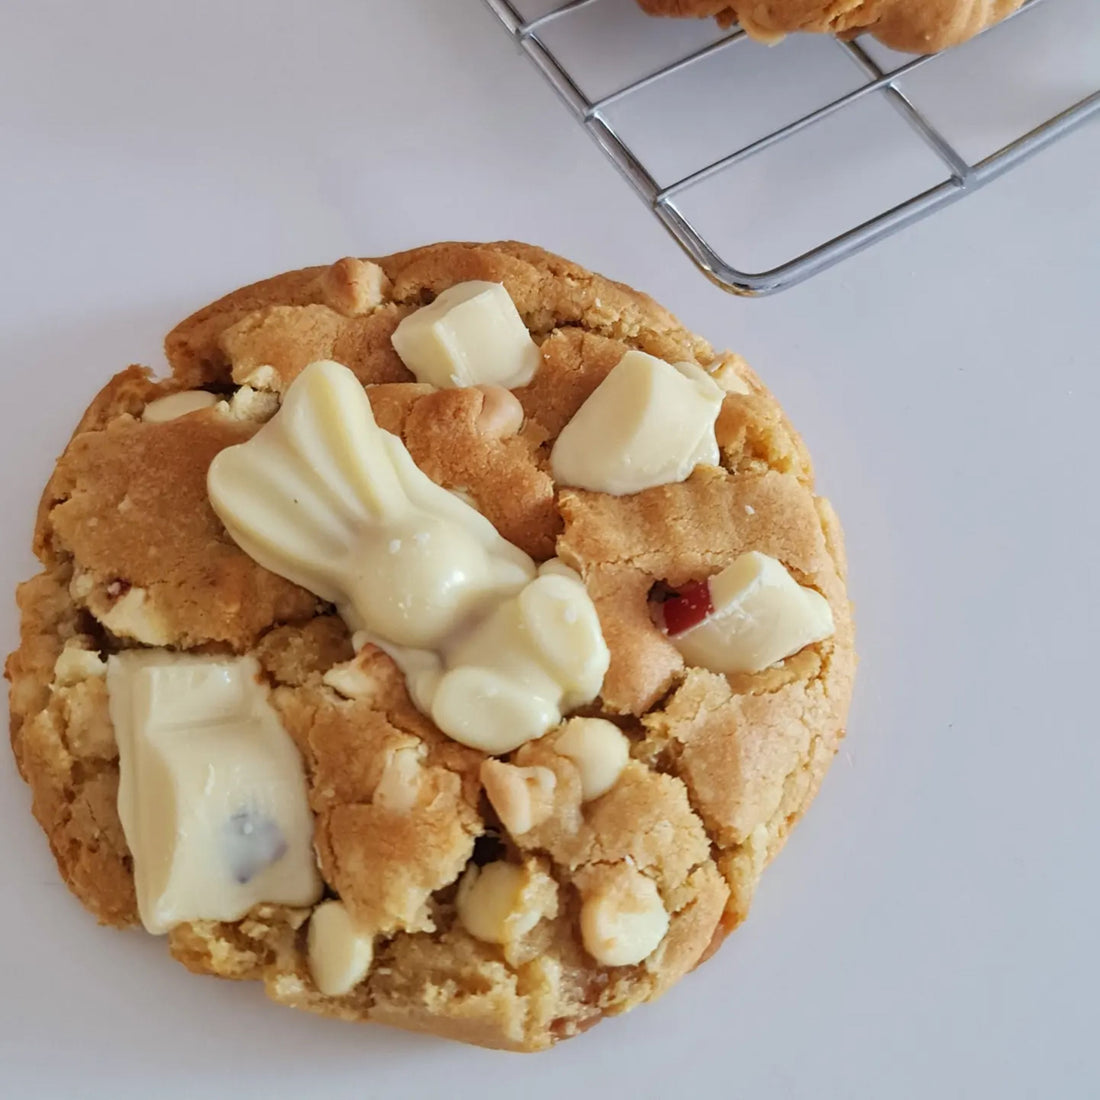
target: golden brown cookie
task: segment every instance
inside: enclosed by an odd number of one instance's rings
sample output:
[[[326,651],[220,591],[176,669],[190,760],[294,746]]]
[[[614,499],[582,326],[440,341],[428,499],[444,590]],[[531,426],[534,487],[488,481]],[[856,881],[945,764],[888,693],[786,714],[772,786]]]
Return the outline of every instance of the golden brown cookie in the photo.
[[[724,28],[739,23],[751,36],[769,42],[793,32],[825,32],[848,38],[869,32],[890,48],[913,53],[933,53],[967,40],[1019,8],[1024,0],[848,0],[839,4],[820,0],[637,0],[642,9],[652,15],[698,17],[715,17]]]
[[[118,815],[119,759],[104,673],[110,655],[140,647],[256,657],[282,725],[301,752],[324,891],[375,936],[366,976],[343,995],[323,995],[309,967],[310,909],[260,904],[238,922],[189,921],[168,933],[169,950],[193,971],[260,982],[281,1003],[333,1016],[386,1023],[492,1047],[537,1051],[660,994],[710,954],[746,915],[760,874],[811,800],[843,735],[855,664],[841,533],[829,503],[814,494],[810,457],[773,398],[739,357],[716,353],[646,296],[529,245],[439,244],[372,261],[354,259],[285,274],[234,292],[183,321],[165,340],[172,376],[158,383],[140,366],[119,373],[96,397],[58,463],[42,499],[33,543],[44,570],[20,588],[21,644],[8,660],[13,748],[63,878],[101,922],[122,927],[137,922],[133,862]],[[371,644],[354,653],[348,630],[329,604],[253,562],[231,539],[206,499],[206,474],[215,454],[254,435],[302,368],[318,359],[337,359],[362,381],[379,425],[400,437],[418,466],[439,484],[466,494],[505,537],[539,561],[556,555],[581,575],[598,612],[611,660],[600,696],[583,715],[611,720],[623,754],[610,779],[580,762],[568,725],[497,760],[448,738],[414,706],[395,662]],[[722,465],[697,467],[687,480],[620,497],[554,486],[548,452],[564,426],[629,348],[718,372],[728,383],[716,429]],[[835,634],[756,674],[722,675],[686,666],[649,611],[652,593],[712,576],[750,549],[772,556],[831,605]],[[483,389],[438,389],[414,381],[389,342],[397,323],[447,288],[468,279],[503,283],[542,353],[532,382],[514,391],[524,416]],[[658,945],[640,962],[621,962],[615,923],[624,912],[649,914],[643,931]],[[522,916],[475,937],[500,890],[522,901]],[[145,411],[158,398],[197,389],[193,411],[162,420]]]

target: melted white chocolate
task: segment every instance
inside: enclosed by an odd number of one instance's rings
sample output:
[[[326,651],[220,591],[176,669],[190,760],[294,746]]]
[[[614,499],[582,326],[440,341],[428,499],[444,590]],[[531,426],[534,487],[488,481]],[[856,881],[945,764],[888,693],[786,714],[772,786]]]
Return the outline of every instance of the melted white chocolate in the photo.
[[[335,603],[361,644],[370,641],[387,651],[404,670],[414,702],[454,739],[494,753],[506,752],[556,726],[567,711],[596,698],[610,659],[592,602],[577,574],[547,570],[538,576],[532,559],[502,538],[479,512],[429,479],[415,465],[401,441],[376,425],[363,387],[349,370],[331,361],[309,365],[288,389],[281,411],[247,442],[220,452],[210,467],[208,486],[212,505],[237,543],[260,564]]]
[[[119,749],[118,813],[132,857],[139,914],[147,931],[160,934],[187,920],[238,920],[259,902],[308,906],[320,896],[322,886],[312,850],[313,824],[299,752],[268,702],[255,658],[201,658],[163,651],[132,650],[109,658],[107,672],[110,713]]]
[[[656,885],[635,867],[624,864],[613,868],[600,889],[594,892],[584,892],[580,915],[582,941],[589,954],[603,966],[637,965],[654,952],[668,931],[670,920]]]

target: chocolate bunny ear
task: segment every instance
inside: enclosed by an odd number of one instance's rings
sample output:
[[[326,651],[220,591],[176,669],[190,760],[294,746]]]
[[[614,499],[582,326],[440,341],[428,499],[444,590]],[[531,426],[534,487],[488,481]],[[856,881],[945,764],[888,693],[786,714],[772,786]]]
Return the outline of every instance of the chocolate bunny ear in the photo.
[[[239,546],[262,565],[335,603],[343,599],[342,565],[353,550],[359,527],[401,516],[408,508],[408,499],[398,479],[364,391],[352,373],[337,363],[325,361],[309,365],[290,387],[279,413],[244,444],[227,448],[215,457],[208,472],[208,492],[213,508]]]

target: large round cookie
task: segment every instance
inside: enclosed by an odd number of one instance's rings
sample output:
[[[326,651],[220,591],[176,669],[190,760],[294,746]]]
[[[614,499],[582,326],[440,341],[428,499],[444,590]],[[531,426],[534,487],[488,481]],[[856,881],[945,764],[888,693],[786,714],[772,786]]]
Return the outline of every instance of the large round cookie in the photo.
[[[753,36],[768,41],[793,32],[830,32],[846,38],[868,32],[893,49],[916,53],[932,53],[963,42],[1017,10],[1024,0],[868,0],[839,4],[816,0],[637,0],[649,15],[716,17],[723,27],[739,23]]]
[[[21,587],[22,643],[9,660],[13,749],[64,880],[99,921],[122,927],[137,922],[133,866],[116,807],[120,768],[103,669],[109,654],[138,646],[256,655],[280,718],[302,753],[315,821],[314,843],[326,887],[380,933],[368,976],[345,996],[322,996],[312,980],[307,951],[308,909],[263,904],[235,924],[194,920],[168,933],[170,951],[193,971],[259,981],[278,1002],[340,1017],[381,1022],[503,1049],[538,1050],[659,995],[711,953],[747,913],[758,878],[816,792],[844,730],[855,662],[840,529],[829,503],[814,494],[810,458],[776,402],[739,357],[716,353],[649,298],[532,246],[508,243],[434,245],[370,262],[350,260],[281,275],[230,294],[184,321],[165,340],[173,375],[160,383],[135,366],[112,378],[86,411],[43,495],[33,542],[44,571]],[[379,425],[401,437],[419,468],[444,487],[463,490],[504,536],[540,562],[556,554],[580,573],[599,613],[611,663],[592,714],[612,718],[629,736],[631,760],[610,792],[582,804],[577,774],[546,738],[523,746],[511,760],[556,771],[558,783],[549,820],[514,839],[502,828],[480,783],[483,754],[447,738],[413,706],[394,662],[371,645],[354,655],[347,628],[329,604],[256,564],[232,541],[207,502],[206,475],[215,454],[254,435],[299,371],[321,358],[343,362],[362,381]],[[716,426],[722,467],[698,467],[688,480],[621,497],[555,487],[547,469],[550,444],[628,348],[725,372],[731,384]],[[770,554],[829,600],[836,634],[759,674],[726,676],[688,667],[651,618],[646,599],[657,582],[674,586],[715,574],[748,549]],[[503,282],[542,353],[537,375],[516,393],[526,413],[522,429],[502,435],[485,427],[482,391],[415,384],[390,342],[397,322],[453,284],[468,280]],[[579,891],[624,867],[638,869],[655,884],[671,920],[659,947],[639,965],[601,966],[585,951],[579,928]],[[456,883],[471,861],[523,863],[533,891],[553,895],[542,920],[503,945],[481,943],[456,920]],[[386,754],[411,743],[422,752],[421,799],[401,813],[372,801]],[[198,387],[226,402],[163,422],[141,419],[148,402]]]

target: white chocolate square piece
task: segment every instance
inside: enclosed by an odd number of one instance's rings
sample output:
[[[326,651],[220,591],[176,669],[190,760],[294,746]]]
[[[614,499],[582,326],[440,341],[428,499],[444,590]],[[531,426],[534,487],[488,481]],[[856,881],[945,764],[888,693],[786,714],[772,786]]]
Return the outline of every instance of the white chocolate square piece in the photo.
[[[688,664],[725,674],[758,672],[833,634],[835,628],[832,611],[826,599],[815,590],[798,584],[779,560],[755,551],[744,554],[708,582],[711,608],[701,622],[670,638]]]
[[[540,363],[540,354],[505,287],[499,283],[472,281],[458,284],[444,291],[429,305],[404,318],[393,333],[392,344],[403,362],[419,381],[444,389],[490,383],[508,388],[527,385]]]
[[[557,483],[615,495],[633,494],[652,487],[685,481],[697,465],[718,465],[719,454],[714,427],[724,396],[720,387],[705,371],[691,363],[672,364],[639,351],[628,351],[562,430],[551,452],[551,471]]]
[[[169,652],[132,650],[109,658],[107,681],[120,761],[118,812],[133,859],[139,913],[146,930],[158,935],[188,920],[238,920],[259,902],[308,906],[320,896],[322,886],[313,852],[313,826],[300,754],[270,705],[254,658],[203,659]]]

